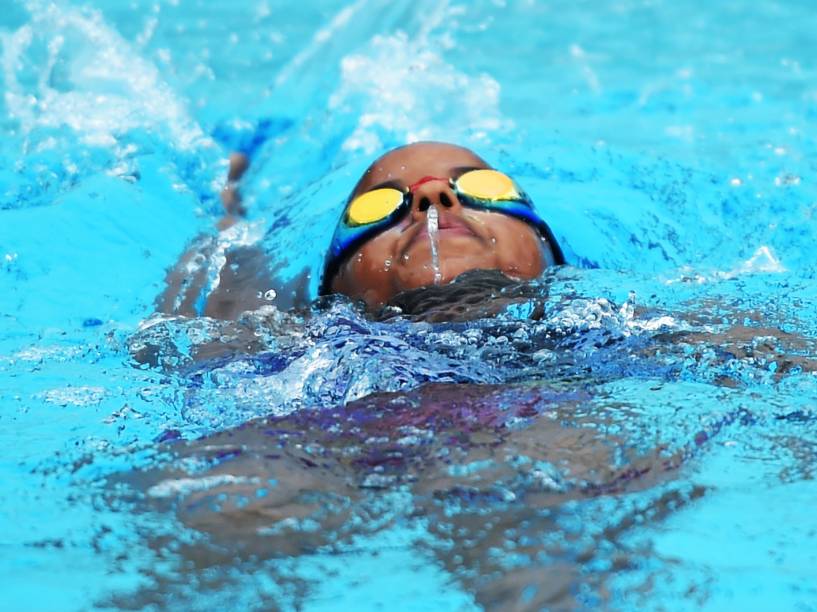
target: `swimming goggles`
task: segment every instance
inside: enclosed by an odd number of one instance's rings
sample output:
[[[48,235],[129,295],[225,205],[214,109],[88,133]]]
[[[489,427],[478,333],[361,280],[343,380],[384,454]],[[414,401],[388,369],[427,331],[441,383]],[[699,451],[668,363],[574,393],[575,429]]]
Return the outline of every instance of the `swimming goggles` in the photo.
[[[526,222],[538,230],[549,246],[553,256],[553,264],[565,264],[564,256],[549,227],[535,212],[531,200],[508,175],[492,169],[473,169],[465,172],[456,178],[442,179],[435,177],[425,177],[408,188],[383,187],[366,192],[349,201],[338,223],[326,259],[320,294],[328,294],[331,281],[344,259],[370,238],[394,225],[410,210],[415,189],[422,184],[434,180],[447,180],[460,202],[467,207],[506,214]]]

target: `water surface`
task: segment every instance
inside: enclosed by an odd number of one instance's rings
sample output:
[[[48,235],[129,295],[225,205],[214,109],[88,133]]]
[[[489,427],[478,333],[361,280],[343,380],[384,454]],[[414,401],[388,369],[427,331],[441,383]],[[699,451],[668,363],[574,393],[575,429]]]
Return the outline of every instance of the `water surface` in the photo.
[[[238,11],[207,0],[60,2],[13,0],[0,17],[3,95],[0,99],[0,382],[3,605],[10,609],[281,607],[292,608],[525,609],[568,606],[809,609],[816,599],[813,497],[815,375],[815,141],[807,128],[817,115],[813,35],[817,20],[810,2],[721,3],[657,1],[417,3],[365,0],[302,5],[259,0]],[[570,266],[501,293],[492,317],[443,322],[396,315],[376,321],[341,300],[306,314],[279,311],[275,300],[231,326],[207,319],[149,320],[165,271],[199,232],[210,231],[219,209],[228,137],[262,121],[268,134],[244,186],[250,223],[223,238],[222,247],[258,242],[270,255],[281,283],[307,272],[313,297],[339,205],[370,158],[391,146],[427,137],[462,143],[518,179],[561,240]]]

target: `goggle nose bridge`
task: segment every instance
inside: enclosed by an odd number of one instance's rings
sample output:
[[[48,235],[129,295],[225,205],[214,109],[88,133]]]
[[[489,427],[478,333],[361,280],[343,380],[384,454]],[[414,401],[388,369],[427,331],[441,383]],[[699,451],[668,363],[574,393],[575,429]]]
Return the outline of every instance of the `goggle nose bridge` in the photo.
[[[450,185],[452,180],[450,177],[439,177],[428,175],[421,178],[417,181],[409,186],[407,192],[413,194],[415,190],[424,184],[435,181],[441,181],[448,182]]]
[[[378,222],[399,210],[405,210],[412,205],[413,200],[416,196],[415,191],[425,183],[436,181],[443,181],[448,183],[456,197],[467,196],[471,198],[500,201],[505,198],[479,194],[479,188],[473,192],[469,189],[462,189],[461,180],[475,172],[488,172],[503,178],[513,189],[513,195],[519,197],[511,179],[502,173],[488,169],[477,169],[456,177],[442,177],[427,175],[402,190],[395,187],[379,189],[361,195],[354,199],[347,208],[346,216],[347,220],[351,220],[356,216],[352,212],[356,203],[372,194],[389,191],[400,193],[402,202],[393,201],[393,205],[385,202],[379,207],[382,212],[378,214],[370,215],[364,212],[361,219],[355,221],[353,225],[357,226],[368,225]],[[422,196],[420,203],[420,211],[426,211],[430,205],[428,196]],[[440,203],[447,208],[452,205],[447,194],[443,192]]]

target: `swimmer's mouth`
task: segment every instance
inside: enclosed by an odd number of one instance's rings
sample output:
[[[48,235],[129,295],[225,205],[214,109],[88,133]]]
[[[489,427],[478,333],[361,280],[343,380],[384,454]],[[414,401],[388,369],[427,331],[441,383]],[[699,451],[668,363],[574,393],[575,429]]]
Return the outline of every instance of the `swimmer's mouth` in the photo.
[[[473,230],[465,220],[458,216],[441,211],[438,220],[438,234],[440,238],[447,236],[461,235],[479,238],[478,234]],[[407,234],[407,241],[405,245],[401,250],[401,254],[406,252],[416,244],[422,242],[430,240],[429,236],[427,222],[425,220],[414,223],[406,227],[403,232]]]

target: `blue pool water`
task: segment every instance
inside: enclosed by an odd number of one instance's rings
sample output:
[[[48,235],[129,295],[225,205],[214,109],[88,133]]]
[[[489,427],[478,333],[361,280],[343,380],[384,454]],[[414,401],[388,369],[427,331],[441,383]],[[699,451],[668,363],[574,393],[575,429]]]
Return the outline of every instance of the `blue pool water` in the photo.
[[[258,0],[234,8],[214,0],[57,2],[9,0],[0,15],[0,449],[0,607],[12,610],[142,609],[526,609],[582,607],[668,609],[812,609],[817,607],[817,522],[813,510],[817,458],[816,141],[811,128],[817,117],[817,16],[810,1],[720,2],[654,0],[445,2],[368,0],[299,3]],[[270,255],[282,284],[307,272],[313,298],[339,204],[371,159],[388,147],[424,138],[465,144],[518,179],[561,240],[570,265],[521,288],[496,317],[449,323],[373,321],[342,300],[306,316],[276,310],[276,301],[233,326],[206,319],[151,319],[164,276],[190,241],[214,226],[230,143],[261,121],[268,134],[243,185],[250,220],[222,238],[222,247],[258,242]],[[246,343],[252,351],[214,350]]]

